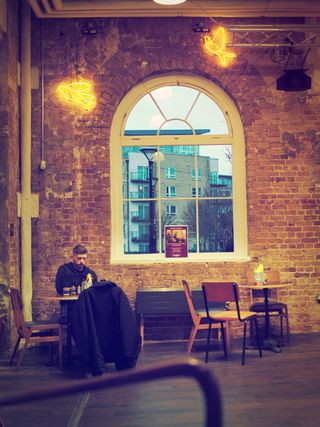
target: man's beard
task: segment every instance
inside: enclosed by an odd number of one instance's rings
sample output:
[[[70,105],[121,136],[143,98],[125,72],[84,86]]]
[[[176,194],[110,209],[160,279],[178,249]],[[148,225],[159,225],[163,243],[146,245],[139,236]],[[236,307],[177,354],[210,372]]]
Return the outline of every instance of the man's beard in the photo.
[[[78,265],[74,263],[74,268],[75,266],[76,270],[81,271],[83,270],[85,266],[83,264],[79,265]]]

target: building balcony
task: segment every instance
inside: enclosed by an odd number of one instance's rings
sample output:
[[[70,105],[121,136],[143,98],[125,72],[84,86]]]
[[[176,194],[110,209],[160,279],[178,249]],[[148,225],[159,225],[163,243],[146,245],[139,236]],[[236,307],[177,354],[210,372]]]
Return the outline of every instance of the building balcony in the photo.
[[[148,174],[146,173],[135,172],[131,172],[130,175],[130,181],[133,183],[147,183],[148,181]]]
[[[147,192],[130,192],[130,199],[147,199],[149,197],[149,193]],[[133,201],[135,200],[130,200]]]
[[[136,243],[140,243],[149,242],[149,234],[133,233],[135,232],[131,233],[131,241]]]
[[[131,221],[135,223],[139,223],[148,222],[149,220],[149,215],[139,215],[139,213],[131,213]]]

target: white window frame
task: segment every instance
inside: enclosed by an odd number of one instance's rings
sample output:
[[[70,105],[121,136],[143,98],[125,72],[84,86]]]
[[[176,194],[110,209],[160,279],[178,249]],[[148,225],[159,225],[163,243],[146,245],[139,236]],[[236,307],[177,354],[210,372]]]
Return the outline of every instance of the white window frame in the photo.
[[[176,216],[176,205],[166,205],[166,214],[172,216]]]
[[[176,186],[169,185],[167,186],[166,187],[166,197],[173,198],[177,197],[176,196]]]
[[[200,168],[198,168],[198,176],[196,179],[196,169],[193,168],[191,172],[191,176],[193,181],[196,181],[197,178],[198,181],[202,179],[201,177],[202,173]]]
[[[171,166],[167,167],[166,168],[166,178],[169,179],[176,179],[176,168]]]
[[[110,263],[116,264],[164,262],[168,261],[163,253],[149,254],[124,254],[122,207],[122,178],[121,174],[122,146],[129,146],[162,145],[195,145],[194,136],[153,136],[150,141],[150,136],[123,136],[127,117],[132,109],[142,96],[155,89],[169,85],[184,85],[201,91],[214,100],[224,113],[228,126],[229,131],[228,135],[202,135],[196,138],[201,145],[211,144],[216,145],[231,145],[233,158],[232,166],[233,186],[234,252],[202,253],[189,253],[187,258],[170,258],[170,262],[182,263],[199,262],[246,261],[250,259],[248,255],[247,210],[245,157],[245,142],[243,126],[240,115],[234,103],[227,93],[212,81],[196,75],[170,74],[147,79],[131,89],[120,102],[113,118],[110,135],[110,164],[111,186],[111,252]]]
[[[202,188],[200,187],[198,187],[198,192],[197,194],[196,187],[192,187],[192,194],[191,192],[192,197],[201,197],[202,195]]]

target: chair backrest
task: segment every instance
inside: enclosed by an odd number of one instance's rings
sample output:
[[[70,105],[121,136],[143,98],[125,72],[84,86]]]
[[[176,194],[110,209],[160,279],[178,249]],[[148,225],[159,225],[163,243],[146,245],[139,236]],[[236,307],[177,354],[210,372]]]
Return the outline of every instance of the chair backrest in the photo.
[[[15,288],[10,288],[10,294],[11,302],[13,310],[14,317],[17,330],[20,336],[25,336],[27,329],[24,318],[23,311],[23,307],[22,298],[21,294],[19,290]]]
[[[202,281],[202,287],[205,304],[206,310],[209,316],[209,304],[214,302],[217,303],[228,303],[235,302],[237,311],[239,320],[241,321],[241,316],[238,297],[239,293],[238,288],[238,284],[234,282],[214,281]]]
[[[212,281],[202,281],[202,288],[205,292],[206,298],[208,303],[211,302],[235,302],[235,297],[233,287],[234,282]]]
[[[271,284],[275,284],[280,283],[280,275],[279,271],[272,270],[270,271],[266,271],[266,278],[268,283]]]
[[[192,298],[192,294],[188,283],[186,280],[182,280],[182,282],[186,298],[188,307],[193,321],[195,323],[197,318],[199,317],[195,309]]]

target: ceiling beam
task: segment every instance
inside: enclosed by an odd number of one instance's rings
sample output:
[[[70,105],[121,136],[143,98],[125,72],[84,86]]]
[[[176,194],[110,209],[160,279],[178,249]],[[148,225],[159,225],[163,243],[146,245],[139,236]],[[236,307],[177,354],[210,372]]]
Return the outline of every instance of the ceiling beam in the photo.
[[[135,1],[115,0],[94,0],[78,1],[56,0],[28,0],[31,7],[38,18],[83,18],[106,17],[176,17],[180,16],[191,17],[305,17],[320,17],[320,2],[316,0],[215,0],[188,0],[184,3],[174,6],[165,6],[157,4],[151,0],[139,0]]]

